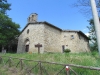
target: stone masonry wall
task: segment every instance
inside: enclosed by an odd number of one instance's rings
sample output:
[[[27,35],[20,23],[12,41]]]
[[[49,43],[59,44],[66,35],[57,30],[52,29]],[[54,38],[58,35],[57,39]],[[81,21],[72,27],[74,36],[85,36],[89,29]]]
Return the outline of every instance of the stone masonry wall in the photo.
[[[61,31],[53,27],[48,25],[43,25],[45,26],[44,33],[44,37],[45,35],[44,40],[44,48],[45,52],[62,52],[61,49]]]
[[[90,51],[89,42],[89,41],[80,34],[78,34],[78,45],[77,43],[78,52],[89,52]]]
[[[83,38],[79,39],[79,34],[76,32],[62,32],[62,42],[61,40],[63,46],[64,44],[65,48],[66,49],[70,49],[72,53],[73,52],[85,52],[89,51],[88,40],[87,41],[82,35],[81,37]],[[85,41],[83,40],[85,39]]]
[[[72,53],[73,52],[76,52],[77,50],[77,33],[75,32],[62,32],[62,42],[61,40],[62,44],[63,46],[64,44],[65,49],[70,49]]]
[[[22,33],[19,37],[18,46],[17,52],[20,53],[21,52],[25,52],[25,40],[28,39],[29,41],[29,51],[35,53],[39,52],[38,51],[38,50],[39,49],[34,46],[39,43],[43,45],[44,45],[44,25],[42,24],[32,24],[28,25],[28,26]],[[45,46],[41,47],[41,53],[45,52],[44,51],[44,47]],[[27,35],[27,31],[29,28],[29,32]]]

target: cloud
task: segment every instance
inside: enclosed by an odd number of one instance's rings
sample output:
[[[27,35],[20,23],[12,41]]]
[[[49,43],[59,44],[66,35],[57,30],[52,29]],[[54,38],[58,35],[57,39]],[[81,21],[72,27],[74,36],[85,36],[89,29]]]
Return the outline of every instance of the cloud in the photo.
[[[85,34],[88,38],[89,34],[89,33],[85,33]]]

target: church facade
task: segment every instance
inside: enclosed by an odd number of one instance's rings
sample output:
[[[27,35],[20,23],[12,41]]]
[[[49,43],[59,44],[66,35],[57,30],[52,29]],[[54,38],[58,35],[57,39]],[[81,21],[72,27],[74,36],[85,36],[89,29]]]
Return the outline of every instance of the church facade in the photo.
[[[90,51],[89,46],[89,40],[87,36],[82,32],[81,31],[69,30],[63,30],[47,22],[37,22],[37,16],[39,16],[35,13],[34,13],[30,15],[28,19],[28,22],[24,29],[22,31],[20,35],[19,34],[18,42],[17,53],[22,53],[27,52],[38,53],[38,47],[36,47],[37,44],[41,44],[40,51],[40,53],[49,52],[58,52],[63,53],[65,49],[70,49],[72,53],[73,52],[88,52]]]

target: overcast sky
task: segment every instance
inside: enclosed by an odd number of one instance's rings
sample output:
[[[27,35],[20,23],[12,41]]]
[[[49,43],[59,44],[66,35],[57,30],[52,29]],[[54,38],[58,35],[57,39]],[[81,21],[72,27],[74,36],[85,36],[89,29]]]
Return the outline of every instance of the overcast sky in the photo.
[[[79,8],[78,10],[77,8],[72,6],[72,4],[76,2],[78,0],[8,0],[8,3],[11,3],[11,9],[13,9],[7,12],[7,13],[12,20],[17,23],[21,26],[21,30],[20,28],[21,31],[25,26],[27,23],[27,19],[31,13],[37,13],[38,15],[38,19],[39,23],[41,21],[46,21],[62,29],[76,30],[80,30],[85,33],[89,32],[88,31],[87,27],[85,27],[89,25],[89,24],[87,20],[91,19],[86,17],[81,13],[79,12]]]

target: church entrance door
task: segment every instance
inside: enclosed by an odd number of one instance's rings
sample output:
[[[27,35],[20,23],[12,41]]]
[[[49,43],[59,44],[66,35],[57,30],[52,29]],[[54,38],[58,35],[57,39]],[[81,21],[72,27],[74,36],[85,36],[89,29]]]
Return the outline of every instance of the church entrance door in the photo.
[[[26,39],[25,42],[25,52],[29,52],[29,43],[30,45],[29,39]]]
[[[29,45],[26,45],[25,51],[28,52],[29,50]]]

